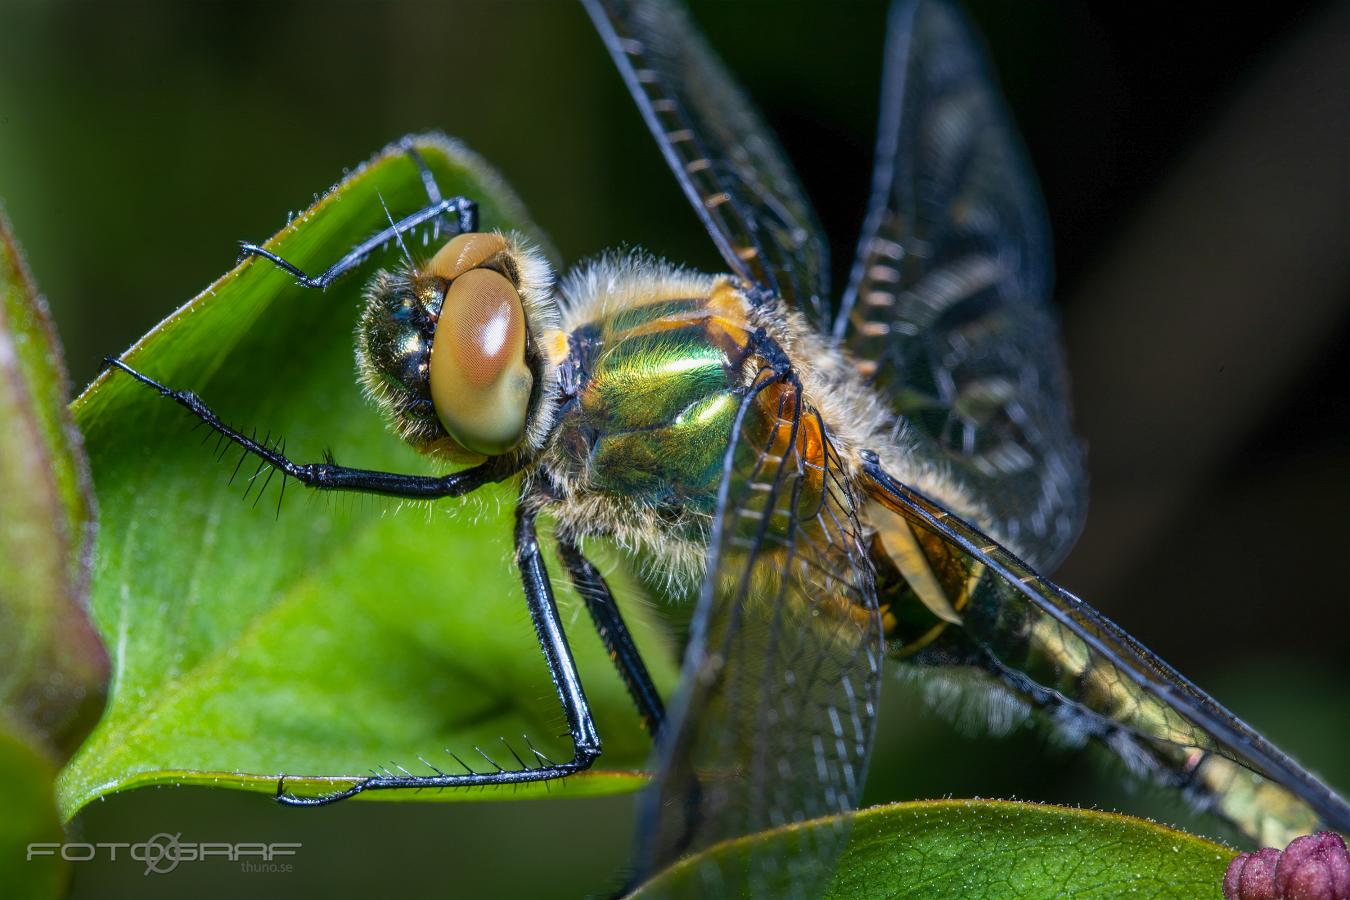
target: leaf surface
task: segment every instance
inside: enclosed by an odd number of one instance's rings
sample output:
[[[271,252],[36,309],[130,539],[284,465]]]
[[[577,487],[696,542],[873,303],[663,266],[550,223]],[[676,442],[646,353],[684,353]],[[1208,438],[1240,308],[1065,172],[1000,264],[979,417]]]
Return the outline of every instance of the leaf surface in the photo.
[[[1063,897],[1088,898],[1142,897],[1157,898],[1220,898],[1223,874],[1235,850],[1149,821],[1116,814],[1010,801],[945,800],[904,803],[874,807],[854,815],[848,848],[839,864],[828,896],[835,898],[948,898],[966,900]],[[715,845],[701,855],[684,860],[655,877],[636,892],[636,897],[701,896],[707,891],[706,873],[719,868],[703,864],[713,856],[723,871],[754,849],[770,842],[775,853],[791,854],[809,829],[830,827],[828,820],[817,820]],[[790,884],[764,884],[766,895],[789,896]]]
[[[273,792],[280,775],[295,793],[327,793],[382,768],[426,774],[458,768],[448,750],[483,769],[476,745],[503,765],[516,764],[501,738],[526,757],[525,735],[554,760],[570,754],[562,716],[525,608],[510,541],[516,483],[486,488],[465,499],[426,505],[311,492],[290,483],[280,504],[282,482],[246,459],[230,484],[240,453],[230,448],[214,463],[215,437],[180,408],[121,373],[104,373],[73,405],[85,435],[104,518],[93,590],[97,625],[114,654],[114,675],[108,714],[59,782],[67,817],[95,797],[144,783],[202,783]],[[172,387],[194,390],[229,423],[285,439],[287,455],[299,462],[319,461],[328,447],[344,465],[411,473],[443,473],[446,465],[420,456],[387,430],[354,378],[353,336],[364,279],[378,266],[398,266],[397,247],[325,292],[304,290],[267,261],[245,261],[174,313],[123,355],[131,365]],[[614,792],[638,787],[650,742],[561,567],[550,561],[556,592],[605,745],[600,768],[562,783],[501,791],[379,792],[362,797],[448,800]],[[268,243],[268,248],[314,274],[388,222],[381,200],[397,218],[427,202],[415,164],[393,146],[353,172]],[[479,202],[481,229],[518,229],[541,242],[520,203],[483,161],[441,136],[415,139],[445,196],[465,195]],[[658,680],[667,686],[677,673],[670,653],[639,607],[626,612]],[[427,258],[440,242],[409,241],[415,257]],[[632,584],[616,571],[615,591]]]

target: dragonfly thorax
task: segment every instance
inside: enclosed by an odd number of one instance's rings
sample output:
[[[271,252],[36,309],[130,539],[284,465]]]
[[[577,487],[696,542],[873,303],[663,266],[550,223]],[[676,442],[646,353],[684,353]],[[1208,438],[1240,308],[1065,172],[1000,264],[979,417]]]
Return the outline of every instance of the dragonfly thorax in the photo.
[[[694,570],[706,551],[706,532],[715,503],[724,457],[749,367],[748,347],[753,336],[744,295],[729,280],[692,272],[639,255],[606,257],[572,271],[560,284],[566,341],[559,363],[559,403],[553,431],[540,463],[559,496],[552,508],[561,532],[574,535],[607,534],[630,546],[652,547],[659,538],[662,554],[676,568]]]

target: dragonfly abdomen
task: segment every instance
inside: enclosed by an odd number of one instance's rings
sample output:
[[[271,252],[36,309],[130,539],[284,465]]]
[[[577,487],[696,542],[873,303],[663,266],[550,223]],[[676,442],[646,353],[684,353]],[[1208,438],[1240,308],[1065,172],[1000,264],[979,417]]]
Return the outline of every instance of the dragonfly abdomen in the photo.
[[[953,709],[963,720],[982,712],[995,731],[1022,720],[1025,710],[1034,710],[1069,744],[1093,741],[1107,747],[1134,772],[1181,791],[1193,802],[1267,845],[1283,845],[1296,836],[1327,825],[1312,806],[1274,780],[1235,762],[1224,742],[1211,734],[1205,716],[1232,717],[1188,684],[1185,697],[1148,688],[1150,669],[1166,667],[1106,620],[1067,603],[1056,613],[1009,599],[1005,583],[981,563],[904,518],[875,497],[869,511],[875,531],[871,553],[890,654],[925,674],[971,676],[985,685],[982,709]],[[1131,677],[1126,660],[1147,661]],[[1281,756],[1275,763],[1296,769],[1296,765]],[[941,703],[948,695],[938,690],[933,696]],[[991,695],[1004,697],[1004,703],[989,703]],[[1021,566],[1007,556],[1007,565]]]

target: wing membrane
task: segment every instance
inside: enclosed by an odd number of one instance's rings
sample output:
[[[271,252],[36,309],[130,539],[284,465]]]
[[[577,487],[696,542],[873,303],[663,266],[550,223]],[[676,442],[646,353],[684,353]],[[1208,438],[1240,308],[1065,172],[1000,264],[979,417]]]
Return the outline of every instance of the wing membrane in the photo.
[[[871,203],[835,330],[892,404],[897,436],[904,422],[918,438],[918,451],[938,457],[988,505],[994,532],[1039,567],[1050,567],[1066,552],[1080,526],[1085,501],[1081,452],[1071,430],[1067,386],[1055,323],[1047,302],[1051,291],[1050,240],[1038,189],[975,36],[956,8],[938,0],[910,0],[892,7],[888,31],[882,105]]]
[[[806,313],[823,332],[830,325],[828,246],[806,197],[774,137],[726,69],[692,25],[679,3],[650,0],[583,0],[586,7],[664,156],[728,265],[738,275],[773,292]]]
[[[644,804],[643,851],[649,871],[718,841],[800,821],[852,811],[862,788],[873,733],[881,662],[881,623],[852,491],[819,416],[804,406],[796,380],[764,370],[742,402],[714,522],[708,572],[692,626],[682,680],[659,750],[660,777]],[[710,895],[764,895],[771,885],[789,884],[804,897],[822,888],[848,835],[845,821],[835,829],[821,828],[797,854],[752,856],[703,873]]]
[[[975,585],[962,600],[962,626],[949,630],[928,661],[979,667],[1019,698],[1050,715],[1068,733],[1104,743],[1134,769],[1187,792],[1199,804],[1266,846],[1284,846],[1292,838],[1319,828],[1350,829],[1350,807],[1339,796],[1108,619],[1036,573],[978,531],[868,463],[869,495],[906,519],[921,537],[935,537],[958,558]]]

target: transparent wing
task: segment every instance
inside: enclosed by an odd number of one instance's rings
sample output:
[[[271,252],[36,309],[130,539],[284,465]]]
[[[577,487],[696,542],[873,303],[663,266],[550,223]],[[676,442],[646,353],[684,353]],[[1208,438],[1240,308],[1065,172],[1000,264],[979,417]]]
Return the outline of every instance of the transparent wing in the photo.
[[[659,782],[644,802],[639,860],[652,872],[685,854],[722,840],[804,820],[852,811],[861,792],[873,734],[881,663],[881,626],[869,563],[855,510],[856,499],[819,415],[803,406],[799,384],[766,369],[749,389],[740,408],[712,530],[708,572],[692,624],[682,681],[658,750]],[[786,883],[804,897],[822,890],[848,835],[846,822],[822,829],[788,858],[750,855],[702,874],[710,896],[776,895]]]
[[[1321,828],[1350,830],[1350,806],[1339,796],[1104,616],[1036,573],[977,530],[893,479],[870,461],[866,490],[873,500],[906,518],[922,545],[941,547],[946,560],[929,559],[936,571],[953,561],[961,570],[954,581],[968,586],[961,601],[961,624],[913,658],[923,664],[975,667],[1032,707],[1048,714],[1067,736],[1100,741],[1122,758],[1131,768],[1187,793],[1192,800],[1266,846],[1284,846],[1291,838]]]
[[[1051,567],[1066,553],[1079,528],[1086,503],[1081,450],[1071,430],[1068,393],[1055,322],[1048,305],[1051,289],[1050,240],[1038,189],[975,34],[957,9],[942,0],[910,0],[892,6],[887,39],[881,117],[870,207],[835,330],[895,411],[897,439],[905,422],[919,452],[935,456],[989,506],[994,532],[1039,567]]]
[[[679,0],[582,0],[676,178],[733,272],[771,291],[806,313],[823,332],[828,329],[830,313],[828,247],[816,218],[781,149],[755,109],[691,23]]]

